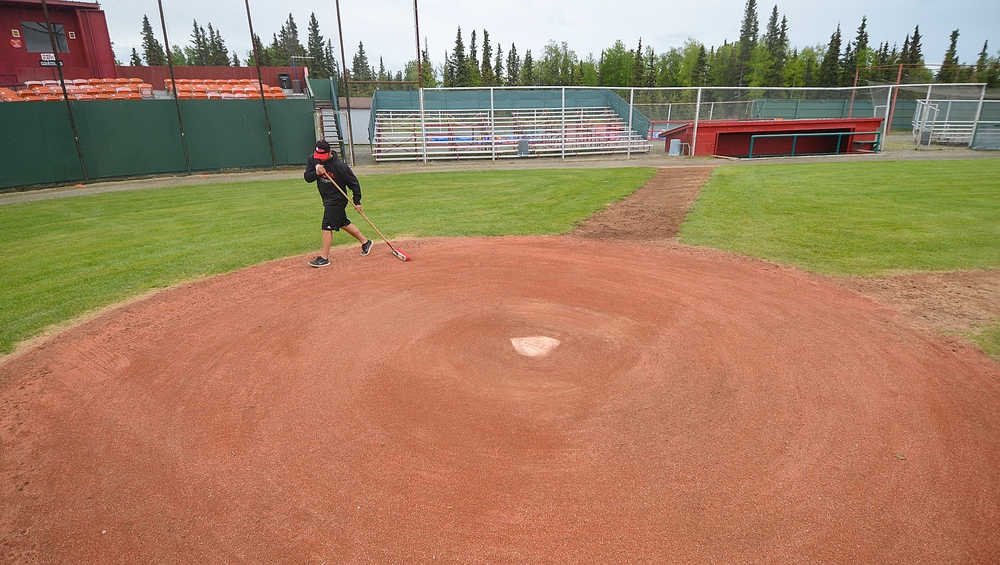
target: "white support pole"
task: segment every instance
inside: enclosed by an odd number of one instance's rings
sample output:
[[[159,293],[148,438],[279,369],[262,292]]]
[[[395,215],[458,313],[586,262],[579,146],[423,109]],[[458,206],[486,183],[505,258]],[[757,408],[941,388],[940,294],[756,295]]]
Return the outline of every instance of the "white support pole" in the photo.
[[[920,129],[920,136],[917,145],[919,146],[923,139],[925,129],[930,112],[930,99],[933,86],[929,84],[924,104],[924,111]],[[927,145],[929,148],[932,135],[928,135]]]
[[[668,106],[667,118],[666,121],[670,123],[672,108],[672,103],[669,103]]]
[[[986,85],[983,85],[980,96],[978,101],[977,108],[975,116],[973,123],[973,130],[968,146],[972,147],[981,117],[982,108],[986,92]]]
[[[953,101],[949,100],[947,105],[945,119],[944,117],[944,122],[948,122],[950,117],[950,113],[952,108],[952,102]]]
[[[631,142],[633,118],[634,88],[630,89],[629,112],[629,117],[627,134],[626,147],[626,160],[630,159],[631,149]]]
[[[714,101],[710,103],[710,110],[709,121],[713,120],[714,114],[714,109],[715,103]]]
[[[427,155],[426,138],[425,108],[424,103],[424,89],[420,88],[418,93],[419,95],[420,117],[421,135],[422,160],[425,165],[428,161]]]
[[[894,86],[890,85],[887,91],[887,97],[885,111],[885,116],[883,119],[883,132],[879,146],[879,153],[883,152],[886,144],[890,125],[889,120],[890,107]]]
[[[494,88],[490,87],[490,124],[491,146],[491,158],[494,162],[496,159],[496,138],[494,96]]]
[[[697,136],[699,120],[700,108],[702,93],[702,88],[697,88],[697,96],[695,112],[695,120],[694,122],[690,155],[693,158],[696,154]]]
[[[565,120],[566,116],[565,91],[565,87],[563,87],[561,91],[562,95],[561,110],[561,129],[562,133],[561,138],[562,138],[561,157],[563,159],[565,159],[566,146],[566,124]]]

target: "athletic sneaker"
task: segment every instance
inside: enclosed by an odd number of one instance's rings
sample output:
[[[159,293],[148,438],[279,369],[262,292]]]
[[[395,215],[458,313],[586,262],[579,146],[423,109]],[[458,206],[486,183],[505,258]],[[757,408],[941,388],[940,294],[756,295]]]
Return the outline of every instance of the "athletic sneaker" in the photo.
[[[361,255],[364,256],[368,255],[373,242],[371,241],[373,240],[369,240],[362,244],[361,248]]]
[[[309,265],[316,268],[328,266],[332,263],[329,260],[319,256],[308,262]]]

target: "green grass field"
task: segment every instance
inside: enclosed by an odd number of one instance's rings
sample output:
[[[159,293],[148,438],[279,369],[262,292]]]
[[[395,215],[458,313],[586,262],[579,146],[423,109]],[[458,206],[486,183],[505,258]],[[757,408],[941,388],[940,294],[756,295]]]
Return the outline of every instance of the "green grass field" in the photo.
[[[840,275],[884,275],[919,271],[1000,268],[1000,159],[981,160],[866,163],[789,164],[717,168],[681,228],[680,239],[684,243],[714,247],[792,265],[816,272]],[[1000,327],[995,324],[969,336],[987,352],[1000,356]]]
[[[203,185],[120,192],[0,206],[0,278],[4,283],[0,296],[0,353],[9,353],[18,342],[37,334],[46,327],[145,292],[211,274],[226,272],[275,258],[304,253],[319,248],[322,207],[315,186],[294,180]],[[364,210],[387,236],[459,236],[553,234],[568,231],[579,220],[635,191],[655,174],[653,169],[587,169],[378,175],[362,178]],[[362,231],[373,238],[377,235],[354,213]],[[335,244],[356,243],[347,234],[337,234]]]
[[[680,238],[683,243],[708,246],[759,257],[821,273],[848,275],[877,275],[932,270],[1000,268],[1000,159],[983,160],[868,163],[829,163],[716,168],[681,229]]]

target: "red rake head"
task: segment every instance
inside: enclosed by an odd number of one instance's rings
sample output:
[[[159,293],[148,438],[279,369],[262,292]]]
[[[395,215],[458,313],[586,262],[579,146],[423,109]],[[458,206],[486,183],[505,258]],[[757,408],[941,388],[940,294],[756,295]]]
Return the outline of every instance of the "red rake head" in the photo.
[[[392,252],[395,257],[404,262],[408,261],[409,260],[409,256],[397,249],[393,248]]]

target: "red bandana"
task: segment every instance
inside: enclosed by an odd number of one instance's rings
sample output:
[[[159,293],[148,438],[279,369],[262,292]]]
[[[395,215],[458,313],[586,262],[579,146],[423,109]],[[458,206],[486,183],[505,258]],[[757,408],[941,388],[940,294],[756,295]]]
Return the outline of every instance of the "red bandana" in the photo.
[[[314,158],[318,160],[323,161],[327,160],[330,156],[330,152],[322,152],[318,150],[316,150],[313,155]]]

